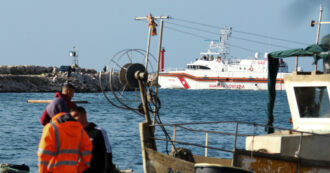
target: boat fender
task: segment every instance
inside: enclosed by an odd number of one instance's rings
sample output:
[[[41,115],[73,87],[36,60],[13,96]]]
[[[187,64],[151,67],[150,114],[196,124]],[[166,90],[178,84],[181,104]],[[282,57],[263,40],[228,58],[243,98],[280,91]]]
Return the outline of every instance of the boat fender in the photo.
[[[181,158],[179,159],[185,160],[191,162],[195,163],[193,162],[195,162],[191,150],[183,148],[175,148],[177,149],[168,154],[171,156],[177,158]]]
[[[28,166],[24,164],[18,165],[11,164],[5,163],[4,164],[0,164],[0,173],[28,173],[30,170]]]

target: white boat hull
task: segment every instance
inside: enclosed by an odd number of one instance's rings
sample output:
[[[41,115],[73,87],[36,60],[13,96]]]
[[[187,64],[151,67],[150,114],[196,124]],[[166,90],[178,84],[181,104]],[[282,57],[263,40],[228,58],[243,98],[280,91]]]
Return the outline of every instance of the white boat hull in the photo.
[[[209,71],[204,73],[200,72],[197,74],[193,72],[190,73],[186,71],[180,71],[182,72],[176,71],[178,72],[161,73],[159,77],[159,83],[161,87],[165,89],[221,89],[244,90],[267,90],[268,88],[267,81],[267,77],[265,73],[261,74],[251,73],[224,73],[217,75],[217,72],[210,73]],[[278,76],[276,86],[276,90],[285,90],[283,79],[283,75],[287,73],[279,73]]]

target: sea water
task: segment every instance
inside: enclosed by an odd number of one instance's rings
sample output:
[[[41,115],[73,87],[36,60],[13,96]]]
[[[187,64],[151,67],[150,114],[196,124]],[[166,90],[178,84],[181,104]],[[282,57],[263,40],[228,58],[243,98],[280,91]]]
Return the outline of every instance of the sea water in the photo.
[[[163,123],[205,122],[218,121],[238,121],[261,124],[266,124],[267,120],[266,110],[268,97],[267,91],[193,90],[166,90],[160,89],[159,96],[161,102],[160,117]],[[31,172],[37,172],[37,150],[43,126],[39,123],[39,119],[47,104],[37,104],[27,103],[28,99],[36,100],[51,99],[54,97],[54,93],[0,93],[0,163],[5,163],[20,164],[24,163],[30,167]],[[136,172],[143,172],[138,123],[144,121],[144,118],[135,113],[123,109],[119,109],[109,104],[101,93],[76,93],[73,100],[87,100],[89,104],[79,104],[87,109],[88,120],[95,123],[106,130],[112,146],[113,156],[114,163],[121,169],[132,169]],[[285,92],[282,91],[277,93],[274,115],[274,126],[285,128],[291,128],[289,122],[290,114]],[[190,140],[201,145],[205,145],[205,134],[178,130],[176,140],[181,141],[185,141]],[[233,138],[222,136],[218,137],[213,134],[209,136],[209,145],[228,150],[233,150]],[[206,125],[200,125],[193,128],[198,129],[205,129],[214,131],[226,131],[231,132],[235,131],[235,124],[227,125],[217,125],[210,124]],[[264,133],[263,127],[256,127],[248,128],[245,124],[239,127],[239,133],[256,134]],[[209,150],[208,156],[231,158],[231,153]],[[166,147],[166,142],[157,142],[158,150],[165,153],[171,146]],[[196,149],[190,146],[189,148],[195,154],[204,155],[204,149],[200,148]],[[237,148],[244,148],[244,139],[238,139]],[[159,127],[156,134],[162,138],[165,138]],[[168,128],[168,132],[172,137],[172,128]]]

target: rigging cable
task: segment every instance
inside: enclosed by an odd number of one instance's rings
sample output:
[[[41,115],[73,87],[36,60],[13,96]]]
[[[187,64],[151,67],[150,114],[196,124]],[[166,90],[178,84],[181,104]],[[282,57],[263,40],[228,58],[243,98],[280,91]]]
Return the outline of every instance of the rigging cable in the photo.
[[[155,95],[153,90],[150,89],[152,88],[148,86],[148,90],[147,91],[149,94],[151,98],[151,102],[149,103],[148,101],[147,106],[148,104],[148,110],[152,113],[154,113],[156,123],[159,124],[163,132],[165,137],[167,140],[165,144],[166,148],[165,149],[167,154],[169,154],[168,147],[168,140],[169,142],[170,140],[173,147],[175,151],[176,149],[176,148],[170,136],[165,128],[162,124],[163,124],[161,120],[159,115],[159,111],[161,107],[161,103],[158,97]],[[149,104],[153,104],[155,106],[155,110],[152,110],[151,105]]]
[[[264,45],[268,45],[276,47],[288,49],[289,48],[281,45],[279,45],[270,43],[259,41],[243,38],[241,37],[232,36],[230,37],[234,39],[242,40],[255,43]],[[179,24],[172,22],[168,22],[167,20],[167,23],[175,25],[182,27],[191,29],[207,33],[212,34],[219,35],[219,33],[211,32],[209,31],[196,28],[185,25]],[[166,26],[165,27],[166,29]]]
[[[305,46],[310,44],[302,42],[295,41],[279,38],[274,37],[261,34],[252,33],[244,31],[236,30],[232,30],[238,33],[246,34],[247,35],[251,35],[259,37],[263,37],[264,38],[276,40],[280,41],[293,43],[303,45]],[[190,23],[203,26],[219,29],[223,29],[225,27],[220,27],[218,26],[205,24],[196,22],[183,19],[177,18],[173,18],[173,19],[184,22],[189,23]]]
[[[207,38],[204,36],[203,36],[189,32],[178,29],[172,27],[166,26],[163,27],[174,31],[183,33],[189,35],[193,36],[197,38],[200,38],[204,40],[212,40],[214,39]],[[251,49],[245,48],[231,44],[226,43],[228,44],[226,45],[233,47],[244,50],[250,52],[258,52],[257,50],[253,50]],[[207,30],[206,32],[210,33],[215,34],[215,33],[209,32]],[[202,30],[198,29],[198,30],[203,31],[204,31],[206,30]],[[218,33],[216,33],[216,34],[218,35]],[[141,22],[143,22],[142,20]],[[280,47],[282,47],[281,45]]]
[[[166,26],[166,28],[172,30],[186,34],[199,38],[201,38],[205,40],[213,40],[199,35],[184,31],[170,27]],[[253,52],[258,52],[258,51],[246,48],[245,48],[231,44],[226,43],[228,44],[226,45],[233,47],[247,51],[251,52],[255,53]]]

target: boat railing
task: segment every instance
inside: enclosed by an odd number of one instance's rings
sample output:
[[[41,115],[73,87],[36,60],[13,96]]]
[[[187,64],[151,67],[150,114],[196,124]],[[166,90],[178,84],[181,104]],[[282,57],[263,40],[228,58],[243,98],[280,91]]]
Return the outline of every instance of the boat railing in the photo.
[[[252,136],[254,137],[261,134],[257,132],[257,128],[262,126],[262,131],[266,134],[263,129],[270,126],[265,125],[253,123],[236,121],[217,121],[215,122],[199,122],[193,123],[159,124],[153,125],[151,126],[173,127],[173,133],[171,139],[167,138],[167,139],[156,137],[153,139],[160,141],[164,141],[172,143],[172,151],[176,150],[175,144],[188,145],[203,148],[205,149],[204,154],[205,157],[208,157],[209,149],[221,151],[230,153],[234,153],[237,148],[237,143],[238,137],[243,137]],[[210,134],[234,136],[233,148],[232,150],[228,149],[211,146],[209,144],[210,140],[209,136]],[[185,130],[195,133],[205,133],[205,144],[203,145],[196,143],[179,140],[177,140],[177,131],[179,128]],[[321,134],[310,132],[303,131],[299,131],[292,129],[276,127],[273,127],[274,129],[282,131],[287,131],[291,134],[300,134],[300,139],[298,149],[296,153],[296,157],[300,157],[301,150],[302,146],[302,141],[304,137],[304,134],[315,135],[327,137],[330,137],[330,134]],[[234,130],[230,130],[233,132],[222,131],[206,130],[188,127],[186,126],[206,125],[210,125],[213,124],[233,124]],[[243,133],[239,131],[239,127],[243,125],[253,126],[253,133]],[[231,156],[234,157],[234,154]]]

